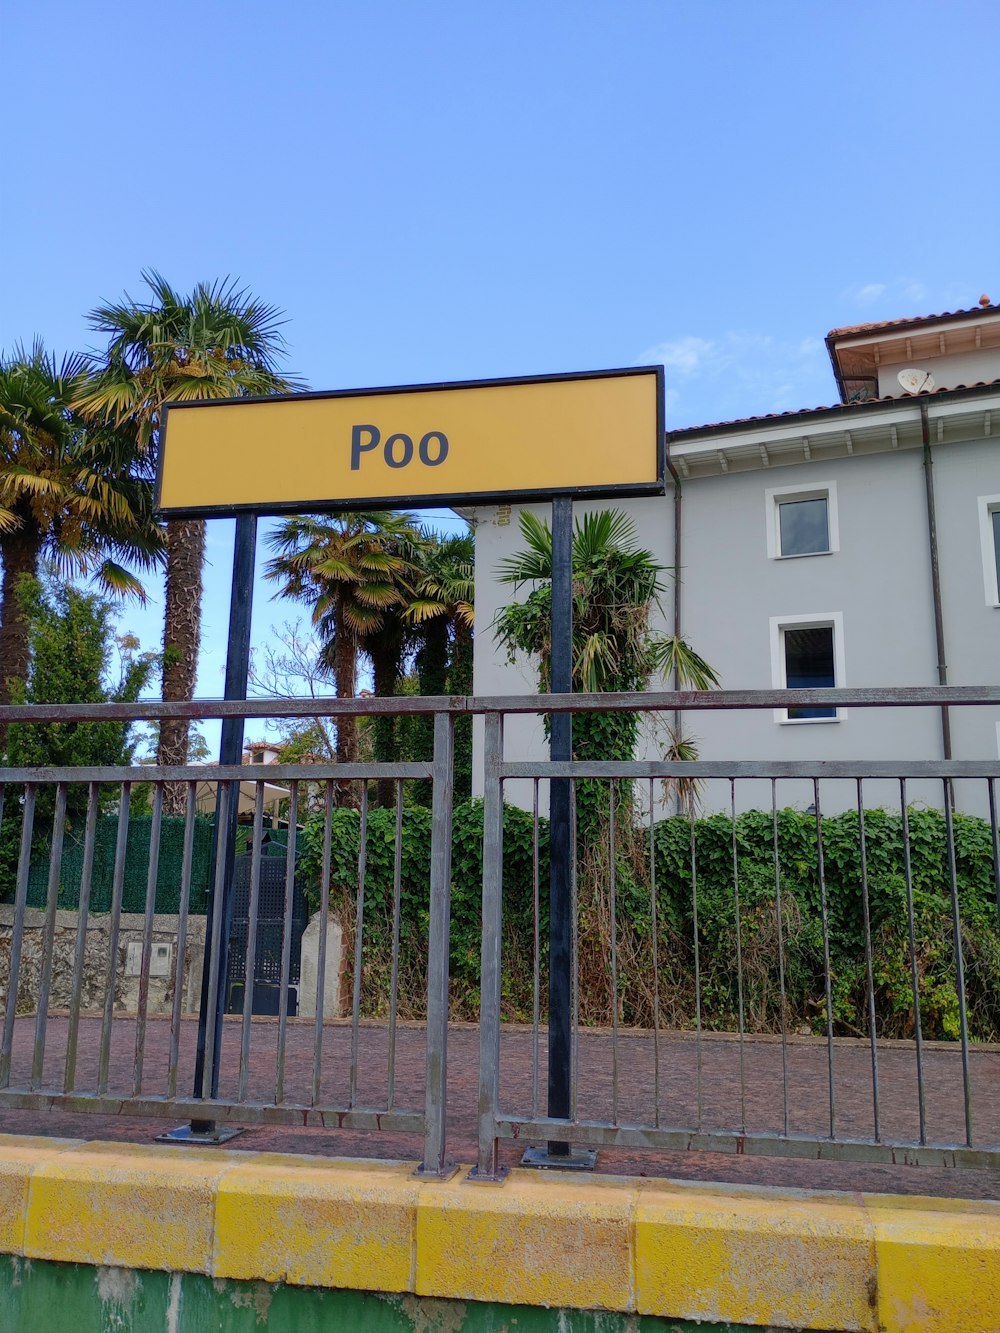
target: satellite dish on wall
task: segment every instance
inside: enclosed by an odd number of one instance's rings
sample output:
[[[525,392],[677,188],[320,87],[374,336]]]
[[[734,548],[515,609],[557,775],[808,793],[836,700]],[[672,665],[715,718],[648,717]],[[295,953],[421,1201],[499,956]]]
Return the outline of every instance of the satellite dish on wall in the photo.
[[[898,373],[897,378],[900,385],[906,393],[915,394],[932,391],[936,386],[932,376],[928,371],[918,368],[905,368]]]

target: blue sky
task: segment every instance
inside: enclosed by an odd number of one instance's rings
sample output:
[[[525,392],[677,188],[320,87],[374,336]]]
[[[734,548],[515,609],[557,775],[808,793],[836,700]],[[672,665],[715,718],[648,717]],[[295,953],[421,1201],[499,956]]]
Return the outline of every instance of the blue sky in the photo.
[[[475,3],[220,3],[177,0],[169,6],[8,0],[2,23],[7,108],[0,237],[6,262],[0,301],[0,348],[40,335],[56,351],[94,346],[84,313],[100,301],[142,292],[139,270],[155,266],[179,287],[229,274],[287,312],[288,366],[319,389],[592,369],[661,361],[667,368],[667,425],[678,426],[832,402],[835,390],[822,338],[834,326],[973,306],[984,291],[1000,302],[1000,185],[995,88],[1000,9],[994,0],[810,3],[805,0],[648,0]],[[210,523],[201,694],[221,694],[232,524]],[[149,647],[159,647],[159,601],[154,588],[146,611],[123,617]],[[292,613],[258,591],[255,639]]]

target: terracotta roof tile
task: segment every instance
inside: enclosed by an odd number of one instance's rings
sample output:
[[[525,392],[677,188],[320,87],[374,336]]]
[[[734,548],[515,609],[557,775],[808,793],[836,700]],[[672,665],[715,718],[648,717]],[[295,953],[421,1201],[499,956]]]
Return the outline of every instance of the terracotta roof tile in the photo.
[[[906,318],[841,327],[831,330],[827,336],[827,340],[886,330],[897,330],[908,327],[971,316],[983,316],[1000,312],[1000,306],[992,304],[984,307],[979,306],[966,310]]]

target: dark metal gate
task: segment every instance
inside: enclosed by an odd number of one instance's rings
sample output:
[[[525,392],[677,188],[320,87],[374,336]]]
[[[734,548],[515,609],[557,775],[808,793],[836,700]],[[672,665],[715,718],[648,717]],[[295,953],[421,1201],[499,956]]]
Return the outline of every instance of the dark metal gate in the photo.
[[[265,837],[261,858],[253,985],[252,1013],[256,1015],[279,1015],[286,880],[286,847],[278,841]],[[247,942],[250,918],[252,855],[247,853],[235,859],[233,917],[229,946],[226,998],[226,1013],[241,1013],[244,1005]],[[298,1013],[298,987],[300,976],[301,939],[308,922],[308,904],[302,881],[296,876],[293,889],[288,1005],[287,1012],[291,1017]]]

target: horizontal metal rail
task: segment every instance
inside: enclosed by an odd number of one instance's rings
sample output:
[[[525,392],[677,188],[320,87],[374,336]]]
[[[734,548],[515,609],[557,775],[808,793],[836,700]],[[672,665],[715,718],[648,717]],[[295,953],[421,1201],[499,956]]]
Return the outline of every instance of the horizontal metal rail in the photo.
[[[1000,685],[975,686],[946,686],[690,691],[662,691],[563,695],[533,694],[490,696],[403,696],[352,698],[324,697],[317,698],[232,701],[205,699],[181,703],[154,701],[132,703],[0,705],[0,724],[22,722],[99,721],[152,721],[165,718],[200,720],[231,717],[274,718],[449,714],[454,715],[490,713],[521,714],[632,711],[642,712],[711,711],[829,707],[856,708],[1000,705]]]
[[[424,1117],[422,1112],[339,1107],[287,1102],[280,1105],[192,1097],[126,1096],[33,1092],[13,1088],[0,1090],[0,1106],[15,1110],[57,1111],[143,1118],[210,1118],[227,1123],[332,1128],[349,1131],[370,1131],[424,1133]]]
[[[633,761],[575,760],[571,762],[539,761],[511,761],[502,763],[500,771],[502,779],[562,778],[619,780],[671,778],[695,781],[706,779],[886,779],[967,779],[1000,778],[1000,760],[887,760],[854,760],[784,761],[728,760],[671,761],[667,760]]]
[[[704,1131],[682,1128],[665,1129],[623,1122],[613,1126],[594,1121],[567,1121],[545,1117],[521,1118],[499,1115],[495,1124],[500,1138],[516,1140],[559,1138],[569,1134],[574,1142],[594,1147],[646,1148],[664,1152],[692,1151],[715,1152],[744,1156],[775,1156],[828,1161],[856,1161],[874,1164],[944,1166],[994,1170],[1000,1163],[1000,1144],[977,1149],[946,1143],[894,1142],[844,1136],[835,1139],[791,1133],[786,1135],[746,1132],[736,1129]]]
[[[374,781],[382,778],[399,779],[426,779],[433,776],[433,765],[428,762],[389,762],[360,764],[335,764],[212,765],[108,767],[0,768],[0,780],[9,783],[37,783],[80,782],[119,785],[123,782],[194,782],[211,784],[231,782],[328,782]]]

